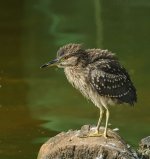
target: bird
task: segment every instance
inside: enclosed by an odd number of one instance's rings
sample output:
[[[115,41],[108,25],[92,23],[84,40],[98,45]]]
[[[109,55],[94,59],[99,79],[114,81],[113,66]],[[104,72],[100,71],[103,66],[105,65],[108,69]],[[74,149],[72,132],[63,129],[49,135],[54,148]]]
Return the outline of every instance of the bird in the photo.
[[[108,123],[110,114],[109,109],[110,105],[123,104],[127,104],[133,106],[137,102],[137,98],[136,89],[131,80],[130,76],[125,68],[120,63],[116,55],[110,51],[97,48],[89,49],[85,49],[82,44],[69,43],[59,48],[57,55],[55,59],[42,65],[41,68],[44,68],[52,66],[56,66],[59,68],[63,68],[66,76],[68,80],[72,85],[74,87],[80,91],[83,95],[85,97],[89,100],[91,100],[94,105],[98,107],[100,111],[99,118],[96,129],[95,133],[91,133],[87,136],[93,136],[95,137],[102,136],[106,138],[108,137],[107,132]],[[104,132],[100,134],[100,127],[102,122],[104,111],[106,115],[106,117]]]

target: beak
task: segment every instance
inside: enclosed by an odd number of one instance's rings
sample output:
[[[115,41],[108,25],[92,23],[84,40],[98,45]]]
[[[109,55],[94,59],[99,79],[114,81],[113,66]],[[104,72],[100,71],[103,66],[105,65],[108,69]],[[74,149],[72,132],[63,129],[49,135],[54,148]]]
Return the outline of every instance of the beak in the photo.
[[[57,65],[59,61],[58,59],[55,59],[45,64],[40,67],[41,68],[49,67]]]

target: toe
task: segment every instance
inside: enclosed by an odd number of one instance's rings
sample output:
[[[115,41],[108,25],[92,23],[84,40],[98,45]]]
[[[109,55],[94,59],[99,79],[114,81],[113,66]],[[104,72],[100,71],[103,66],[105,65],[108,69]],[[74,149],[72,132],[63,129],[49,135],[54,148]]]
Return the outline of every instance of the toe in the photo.
[[[99,133],[101,132],[95,131],[97,132],[91,133],[87,136],[92,137],[99,137],[103,135],[104,134]]]

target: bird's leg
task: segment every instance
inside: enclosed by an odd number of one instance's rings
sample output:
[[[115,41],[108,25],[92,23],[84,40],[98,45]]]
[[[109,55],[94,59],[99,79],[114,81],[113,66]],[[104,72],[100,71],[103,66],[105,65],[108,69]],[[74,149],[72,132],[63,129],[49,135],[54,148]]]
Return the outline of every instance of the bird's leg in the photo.
[[[107,130],[109,117],[109,111],[106,107],[106,121],[105,128],[103,136],[106,138],[107,138]]]
[[[99,130],[103,116],[104,111],[102,107],[100,107],[100,114],[99,119],[97,125],[97,131],[99,134]]]
[[[94,137],[101,136],[103,135],[99,132],[99,130],[103,116],[104,111],[102,107],[100,107],[100,114],[99,118],[96,129],[96,132],[92,133],[89,134],[90,137]]]

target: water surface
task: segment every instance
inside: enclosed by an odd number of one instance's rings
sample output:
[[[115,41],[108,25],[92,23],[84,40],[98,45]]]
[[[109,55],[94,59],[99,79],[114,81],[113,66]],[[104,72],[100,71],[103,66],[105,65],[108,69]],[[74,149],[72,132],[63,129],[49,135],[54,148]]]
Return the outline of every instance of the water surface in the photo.
[[[114,0],[110,1],[86,0],[79,1],[65,0],[40,0],[36,1],[32,0],[13,1],[9,0],[4,2],[0,7],[0,16],[1,20],[0,27],[1,36],[0,83],[0,158],[5,159],[17,159],[21,158],[26,159],[31,159],[36,158],[40,146],[50,137],[55,135],[61,131],[65,131],[69,129],[78,129],[84,124],[96,124],[98,119],[99,111],[91,102],[89,102],[76,90],[68,83],[62,70],[56,68],[44,70],[40,70],[40,66],[45,62],[55,57],[57,49],[61,46],[70,42],[83,43],[86,48],[98,47],[111,50],[117,54],[121,62],[128,70],[137,88],[138,98],[138,102],[134,107],[124,106],[116,106],[111,108],[111,114],[110,118],[111,128],[119,128],[122,136],[132,145],[136,147],[139,140],[143,137],[150,135],[150,100],[149,96],[150,92],[150,87],[149,83],[150,79],[149,61],[150,57],[150,47],[149,43],[150,39],[150,2],[147,0],[134,0],[131,2],[127,0]]]

